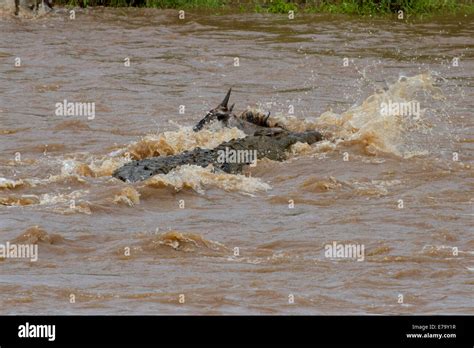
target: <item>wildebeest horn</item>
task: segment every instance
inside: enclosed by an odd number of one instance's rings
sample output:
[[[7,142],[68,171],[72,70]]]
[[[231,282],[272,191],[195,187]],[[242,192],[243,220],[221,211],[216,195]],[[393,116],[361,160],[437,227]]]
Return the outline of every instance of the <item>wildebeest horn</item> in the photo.
[[[225,107],[223,108],[227,108],[228,103],[230,96],[232,88],[230,88],[228,92],[227,93],[227,94],[224,99],[221,103],[220,106]]]

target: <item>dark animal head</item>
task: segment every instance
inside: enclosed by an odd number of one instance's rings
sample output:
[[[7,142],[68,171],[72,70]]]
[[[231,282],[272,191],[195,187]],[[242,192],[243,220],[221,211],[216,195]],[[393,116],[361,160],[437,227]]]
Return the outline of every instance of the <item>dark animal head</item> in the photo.
[[[216,120],[224,123],[224,125],[231,116],[234,105],[233,103],[229,109],[228,104],[231,92],[231,87],[227,93],[227,94],[222,102],[215,108],[209,111],[206,115],[193,129],[196,132],[202,129],[205,125],[213,122]]]

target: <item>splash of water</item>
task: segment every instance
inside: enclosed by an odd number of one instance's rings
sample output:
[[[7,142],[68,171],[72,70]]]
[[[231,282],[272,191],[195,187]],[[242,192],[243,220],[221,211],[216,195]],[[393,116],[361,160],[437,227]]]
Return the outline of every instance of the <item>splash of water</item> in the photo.
[[[178,191],[188,188],[194,190],[199,193],[204,193],[204,188],[218,188],[227,191],[233,191],[251,194],[250,193],[269,190],[271,187],[257,178],[248,177],[238,174],[219,173],[213,172],[212,166],[205,168],[192,165],[186,165],[178,168],[165,175],[159,174],[152,177],[144,182],[144,186],[156,188],[171,187]]]

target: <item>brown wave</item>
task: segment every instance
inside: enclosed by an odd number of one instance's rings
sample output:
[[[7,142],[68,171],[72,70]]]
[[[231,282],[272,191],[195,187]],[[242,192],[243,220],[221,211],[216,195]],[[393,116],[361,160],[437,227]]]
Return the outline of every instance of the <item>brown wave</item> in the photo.
[[[184,165],[172,171],[165,175],[160,174],[152,177],[141,184],[140,188],[145,187],[162,189],[165,188],[172,188],[176,191],[180,191],[184,189],[191,189],[199,193],[203,193],[205,188],[218,188],[226,191],[250,193],[269,190],[271,187],[257,178],[249,177],[240,174],[216,173],[212,172],[212,168],[210,166],[206,168],[192,165]]]
[[[206,148],[213,148],[226,141],[237,138],[243,137],[244,133],[236,128],[224,128],[213,131],[209,130],[204,130],[196,133],[189,128],[182,127],[177,131],[171,131],[158,134],[159,135],[151,134],[147,135],[138,141],[129,145],[123,155],[128,156],[136,160],[152,157],[172,155],[199,147]]]
[[[275,120],[290,130],[299,132],[307,130],[319,130],[325,134],[326,139],[331,139],[339,146],[348,147],[367,156],[374,156],[384,154],[392,154],[398,157],[410,158],[415,156],[426,155],[429,149],[417,150],[410,147],[408,134],[419,131],[424,132],[434,127],[421,117],[417,119],[404,116],[388,116],[381,114],[381,106],[383,102],[391,101],[404,102],[411,101],[419,91],[423,91],[434,99],[442,99],[442,93],[439,88],[435,87],[435,82],[430,73],[409,77],[405,77],[390,85],[386,91],[377,92],[369,96],[359,105],[352,107],[340,114],[330,111],[325,112],[317,118],[299,119],[293,116],[277,116]],[[325,151],[331,150],[328,142],[325,147]],[[337,146],[332,146],[333,150]]]
[[[78,175],[86,177],[97,177],[97,175],[87,164],[83,163],[80,164],[76,166],[75,171]]]
[[[22,180],[21,179],[17,180],[11,180],[3,178],[0,178],[0,190],[3,189],[14,189],[16,188],[25,186],[25,182]]]
[[[60,180],[65,178],[77,176],[82,177],[90,177],[95,178],[107,176],[111,176],[114,171],[122,165],[129,161],[130,158],[122,157],[98,156],[90,155],[84,160],[68,159],[63,161],[63,167],[60,175],[53,176],[49,179],[50,181],[54,178],[56,180]]]
[[[39,251],[38,260],[46,260],[45,254],[48,255],[52,254],[59,255],[65,255],[69,253],[84,253],[93,251],[95,249],[89,245],[82,245],[77,241],[64,238],[61,234],[55,233],[49,233],[45,230],[37,225],[29,228],[10,241],[11,244],[33,244],[38,245]]]
[[[334,190],[341,188],[345,184],[332,177],[323,179],[316,177],[310,177],[301,184],[299,186],[300,189],[306,192],[316,192],[316,193],[329,191]]]
[[[8,135],[15,134],[22,131],[28,130],[30,128],[19,128],[15,129],[0,129],[0,135]]]
[[[374,248],[367,251],[366,256],[371,257],[369,256],[373,256],[387,254],[393,249],[391,247],[384,245],[383,246],[379,246]]]
[[[40,200],[38,196],[32,195],[26,195],[22,196],[8,195],[10,196],[0,197],[0,205],[11,206],[23,206],[39,204]]]
[[[157,140],[145,138],[130,146],[129,148],[129,152],[132,158],[136,160],[146,158],[158,156],[165,156],[174,154],[175,150],[163,139],[157,139]]]
[[[221,256],[232,253],[225,245],[215,241],[209,240],[196,233],[187,233],[176,231],[171,231],[150,237],[149,235],[141,236],[140,241],[130,247],[130,257],[132,258],[147,255],[156,255],[164,257],[174,257],[178,255],[177,253],[184,255],[187,254],[205,256]],[[115,252],[121,258],[128,259],[124,251],[124,247]]]
[[[11,241],[11,243],[20,244],[62,244],[65,240],[61,235],[57,234],[49,234],[43,229],[38,226],[32,226]]]
[[[91,203],[86,201],[79,200],[87,191],[76,190],[66,194],[58,193],[60,194],[55,193],[51,194],[48,193],[36,195],[31,194],[25,195],[14,195],[0,196],[0,205],[11,206],[38,206],[53,212],[67,215],[79,213],[84,214],[91,214]],[[74,204],[70,203],[74,201]]]
[[[140,193],[134,188],[129,186],[124,188],[119,192],[119,193],[114,196],[113,202],[116,204],[124,204],[129,206],[133,206],[140,203]]]
[[[47,92],[55,91],[59,90],[60,86],[61,85],[55,84],[44,84],[42,85],[37,85],[34,87],[36,91],[40,93]]]

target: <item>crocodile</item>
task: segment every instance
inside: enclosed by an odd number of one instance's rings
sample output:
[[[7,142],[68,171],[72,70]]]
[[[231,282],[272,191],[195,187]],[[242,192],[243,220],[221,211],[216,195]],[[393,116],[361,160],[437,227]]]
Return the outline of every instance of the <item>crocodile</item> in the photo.
[[[292,132],[277,124],[271,125],[268,121],[270,114],[264,115],[260,113],[247,110],[237,116],[232,112],[234,104],[228,107],[231,90],[230,88],[223,101],[215,108],[209,111],[201,121],[193,127],[193,131],[197,132],[208,127],[216,122],[225,127],[236,127],[244,132],[247,136],[243,138],[235,139],[225,142],[213,149],[204,149],[199,147],[176,155],[154,157],[130,162],[114,171],[113,176],[123,181],[135,182],[147,179],[157,174],[167,174],[172,170],[183,165],[194,165],[205,167],[212,165],[215,170],[233,174],[241,173],[245,165],[254,165],[258,159],[266,158],[277,161],[285,160],[290,146],[298,142],[312,144],[323,139],[322,133],[316,131]]]
[[[241,173],[244,166],[253,164],[258,159],[266,158],[277,161],[282,161],[286,159],[290,146],[298,142],[312,144],[322,140],[322,134],[316,131],[310,131],[298,133],[283,131],[276,134],[262,134],[256,133],[240,139],[234,139],[223,143],[213,149],[206,149],[198,148],[175,155],[154,157],[130,162],[119,168],[113,174],[114,177],[126,182],[135,182],[147,179],[157,174],[165,174],[178,167],[184,165],[194,165],[205,167],[212,164],[214,169],[233,174]],[[234,153],[241,153],[246,150],[248,156],[233,156],[240,159],[247,157],[243,160],[235,161],[229,161],[225,154]]]

